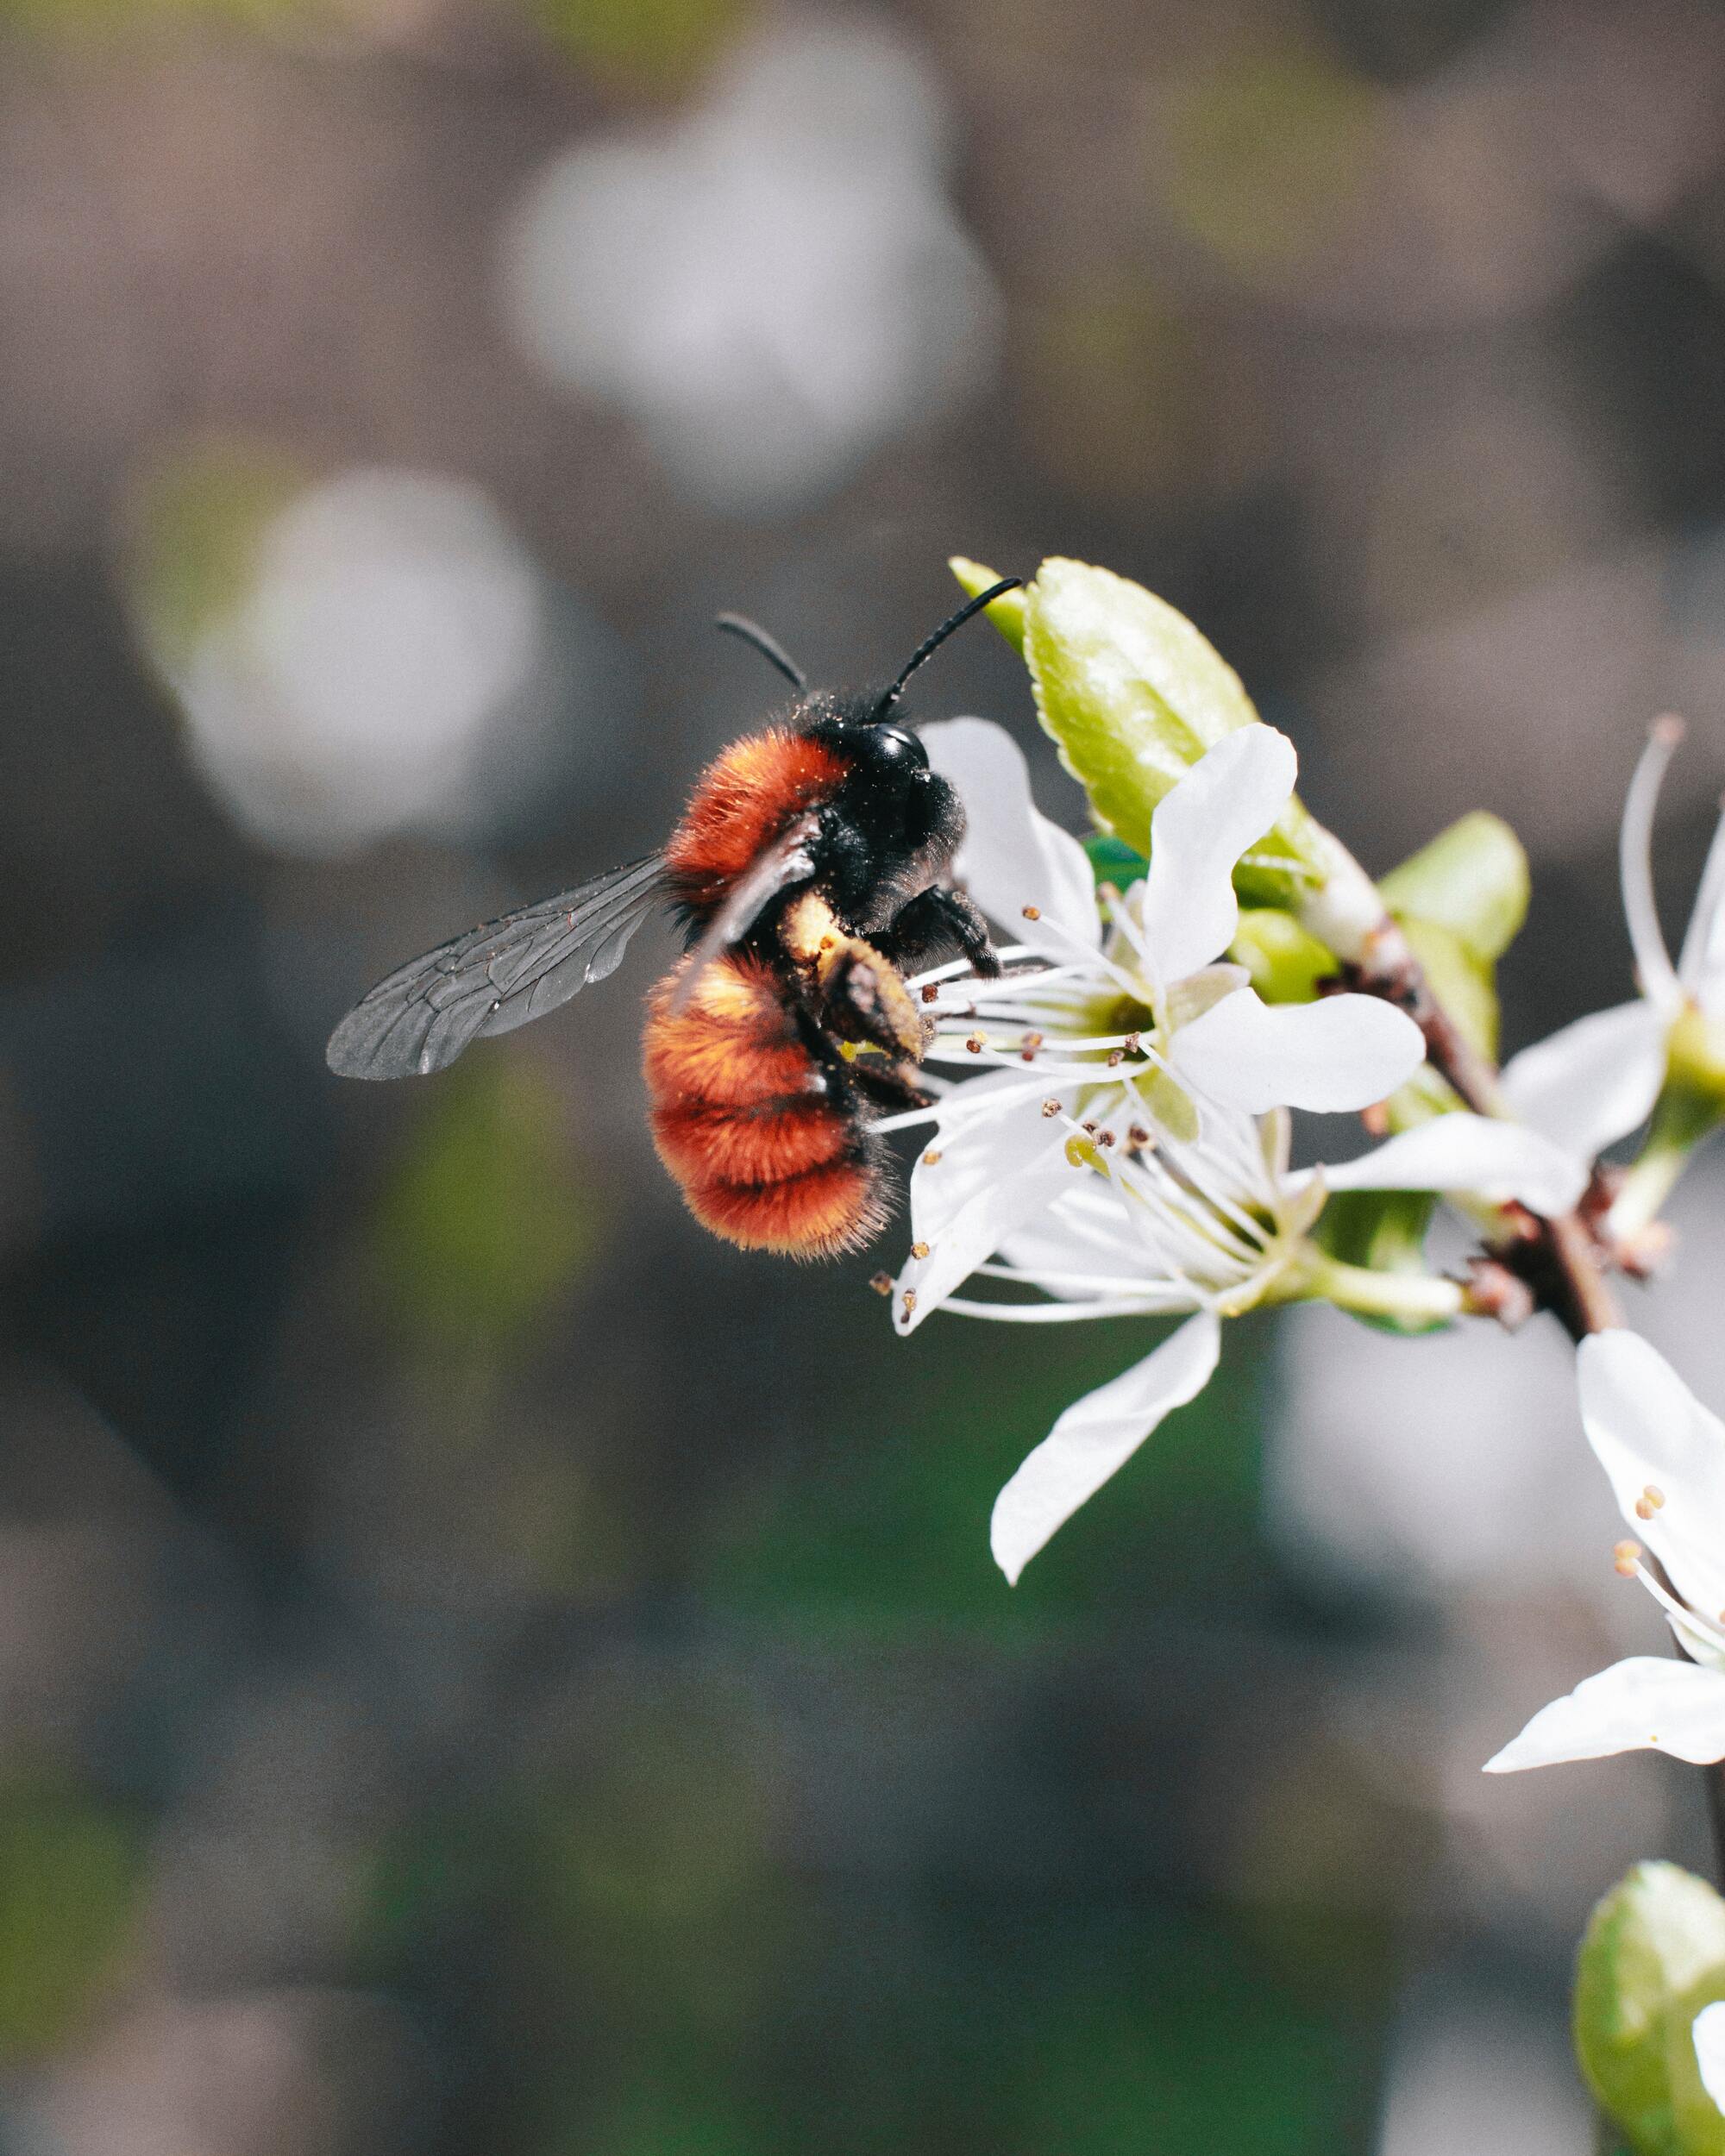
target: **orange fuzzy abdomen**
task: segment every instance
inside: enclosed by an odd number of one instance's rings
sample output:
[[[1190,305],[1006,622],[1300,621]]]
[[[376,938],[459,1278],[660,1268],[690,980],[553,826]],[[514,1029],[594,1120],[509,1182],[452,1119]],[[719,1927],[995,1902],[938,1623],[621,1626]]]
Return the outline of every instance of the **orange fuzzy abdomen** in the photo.
[[[800,1037],[770,968],[757,960],[733,954],[706,967],[686,1009],[674,1013],[668,1006],[681,968],[662,982],[650,998],[643,1056],[655,1148],[701,1224],[735,1244],[803,1257],[827,1257],[861,1246],[884,1224],[880,1167],[864,1122],[828,1096],[816,1058]]]
[[[794,817],[831,796],[850,767],[838,752],[803,735],[782,728],[771,728],[732,744],[704,773],[665,853],[668,872],[679,898],[698,913],[712,911],[769,843]]]

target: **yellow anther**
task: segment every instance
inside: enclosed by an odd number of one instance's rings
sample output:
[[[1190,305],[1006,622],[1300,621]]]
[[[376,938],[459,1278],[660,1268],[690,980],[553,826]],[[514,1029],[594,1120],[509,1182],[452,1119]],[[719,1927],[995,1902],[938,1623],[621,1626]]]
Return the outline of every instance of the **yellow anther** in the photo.
[[[1040,909],[1033,905],[1026,905],[1022,909],[1022,918],[1034,922],[1041,918]]]
[[[973,1034],[967,1038],[964,1044],[968,1051],[973,1054],[980,1054],[987,1044],[981,1036]]]
[[[912,1245],[911,1257],[919,1261],[925,1260],[929,1257],[931,1245],[925,1241],[918,1241]]]
[[[1044,1100],[1041,1105],[1041,1113],[1044,1119],[1052,1119],[1062,1113],[1062,1104],[1057,1099],[1050,1098]]]
[[[893,1290],[894,1283],[891,1275],[884,1270],[877,1270],[869,1277],[869,1285],[876,1293],[883,1296],[889,1295]]]
[[[1623,1539],[1615,1544],[1613,1549],[1614,1569],[1621,1576],[1632,1577],[1635,1576],[1642,1552],[1642,1545],[1633,1539]]]
[[[1663,1507],[1666,1501],[1665,1493],[1656,1486],[1650,1483],[1645,1487],[1643,1496],[1645,1501],[1656,1511]]]
[[[932,1149],[925,1152],[922,1157],[923,1164],[931,1167],[938,1164],[942,1157],[942,1154],[939,1149]]]
[[[917,1305],[917,1298],[914,1291],[906,1289],[902,1294],[901,1302],[903,1315],[907,1319],[913,1313]]]

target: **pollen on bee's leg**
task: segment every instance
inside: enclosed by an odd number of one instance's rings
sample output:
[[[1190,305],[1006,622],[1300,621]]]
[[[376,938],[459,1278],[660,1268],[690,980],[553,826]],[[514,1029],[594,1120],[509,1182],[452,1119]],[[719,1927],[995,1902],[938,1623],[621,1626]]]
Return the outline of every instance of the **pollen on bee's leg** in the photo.
[[[1614,1570],[1622,1577],[1635,1577],[1643,1546],[1633,1539],[1626,1539],[1616,1543],[1613,1548]]]

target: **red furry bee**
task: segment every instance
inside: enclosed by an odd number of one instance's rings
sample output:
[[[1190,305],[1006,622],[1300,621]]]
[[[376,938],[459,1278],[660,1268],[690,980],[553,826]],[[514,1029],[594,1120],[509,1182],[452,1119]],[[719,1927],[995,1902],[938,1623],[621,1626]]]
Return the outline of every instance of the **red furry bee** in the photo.
[[[1007,579],[970,602],[926,639],[885,692],[851,696],[808,691],[803,674],[765,632],[734,616],[719,624],[752,642],[798,692],[784,717],[731,746],[706,768],[665,849],[466,933],[387,976],[338,1025],[328,1045],[329,1067],[344,1075],[376,1080],[430,1073],[448,1064],[475,1037],[504,1033],[551,1010],[616,968],[633,932],[656,903],[668,900],[690,934],[686,956],[650,995],[643,1056],[656,1150],[699,1220],[727,1241],[806,1258],[841,1254],[867,1243],[885,1223],[884,1143],[871,1125],[881,1112],[925,1102],[915,1078],[926,1028],[900,970],[961,953],[978,972],[999,972],[981,913],[945,881],[964,825],[957,795],[929,766],[920,741],[891,717],[908,679],[955,629],[1019,580]]]

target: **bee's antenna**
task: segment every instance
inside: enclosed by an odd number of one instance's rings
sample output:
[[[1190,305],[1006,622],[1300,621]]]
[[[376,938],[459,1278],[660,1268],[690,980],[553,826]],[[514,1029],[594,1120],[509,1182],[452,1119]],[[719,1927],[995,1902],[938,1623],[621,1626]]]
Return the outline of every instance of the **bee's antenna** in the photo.
[[[775,639],[755,622],[735,613],[724,612],[716,617],[714,625],[720,630],[737,636],[754,648],[801,693],[807,689],[806,677]]]
[[[873,715],[873,723],[881,723],[900,694],[911,676],[953,633],[977,613],[1007,592],[1020,587],[1024,580],[1014,576],[1001,580],[970,600],[932,633],[911,656],[891,686],[883,693]]]

